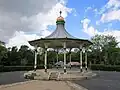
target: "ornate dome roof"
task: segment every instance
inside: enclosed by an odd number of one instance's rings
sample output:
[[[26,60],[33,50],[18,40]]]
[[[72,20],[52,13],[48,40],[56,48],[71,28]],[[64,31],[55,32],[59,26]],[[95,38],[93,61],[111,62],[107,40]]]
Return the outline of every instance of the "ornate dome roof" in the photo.
[[[64,21],[64,18],[61,16],[60,15],[57,19],[57,21]]]
[[[46,37],[47,38],[74,38],[75,40],[75,37],[74,37],[67,32],[64,26],[65,22],[63,17],[61,15],[62,12],[60,10],[60,15],[57,19],[56,23],[57,25],[55,26],[57,26],[55,31],[53,33]]]
[[[62,12],[63,11],[60,11],[60,15],[57,19],[57,21],[64,21],[64,18],[61,16]]]

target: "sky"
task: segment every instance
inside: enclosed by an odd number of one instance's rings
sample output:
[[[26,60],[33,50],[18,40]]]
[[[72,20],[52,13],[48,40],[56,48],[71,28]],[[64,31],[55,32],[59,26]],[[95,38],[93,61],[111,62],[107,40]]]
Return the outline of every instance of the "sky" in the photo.
[[[22,45],[27,45],[31,47],[28,42],[29,41],[41,38],[46,36],[50,34],[55,30],[56,26],[56,19],[59,15],[59,11],[61,10],[62,11],[62,15],[65,19],[65,27],[68,32],[72,35],[78,38],[85,39],[89,39],[95,35],[95,34],[108,35],[112,35],[116,38],[119,43],[120,41],[120,0],[0,0],[0,40],[5,42],[7,47],[17,46],[18,48]]]

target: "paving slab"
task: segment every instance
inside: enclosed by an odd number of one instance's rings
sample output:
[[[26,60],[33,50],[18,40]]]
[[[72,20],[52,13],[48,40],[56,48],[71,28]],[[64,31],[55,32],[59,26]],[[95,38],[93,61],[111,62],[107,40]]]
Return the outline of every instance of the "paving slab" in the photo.
[[[78,86],[75,85],[70,82],[58,81],[43,81],[35,80],[33,81],[28,83],[18,84],[11,86],[10,85],[7,87],[8,86],[0,88],[0,90],[87,90],[85,88]]]

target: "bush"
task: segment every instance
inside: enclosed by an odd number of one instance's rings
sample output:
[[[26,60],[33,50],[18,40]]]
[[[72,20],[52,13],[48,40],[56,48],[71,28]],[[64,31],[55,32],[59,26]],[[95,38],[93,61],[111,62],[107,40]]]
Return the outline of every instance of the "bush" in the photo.
[[[33,66],[4,66],[0,67],[0,72],[4,72],[17,71],[26,71],[33,70]]]
[[[0,65],[0,72],[4,71],[3,70],[3,65]]]
[[[17,71],[27,71],[34,70],[34,66],[4,66],[0,65],[0,72],[4,72]],[[38,64],[37,69],[44,69],[44,65],[42,64],[40,65],[39,66]],[[47,66],[48,70],[50,68],[52,68],[52,66],[53,65],[49,64]]]
[[[37,65],[37,69],[43,69],[44,67],[44,65],[42,63],[41,65]]]
[[[120,65],[109,65],[97,64],[92,64],[91,67],[92,70],[96,70],[109,71],[120,71]]]

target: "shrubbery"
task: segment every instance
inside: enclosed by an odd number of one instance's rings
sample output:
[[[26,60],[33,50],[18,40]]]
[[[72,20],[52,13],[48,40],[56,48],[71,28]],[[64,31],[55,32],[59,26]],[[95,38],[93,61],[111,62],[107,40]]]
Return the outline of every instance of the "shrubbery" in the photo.
[[[0,65],[0,72],[5,72],[18,71],[25,71],[34,70],[34,66],[4,66]],[[42,64],[43,65],[39,65],[38,64],[37,69],[44,69],[44,65]],[[50,64],[46,67],[51,68],[52,68],[52,64],[51,66]]]
[[[26,71],[33,70],[33,66],[0,66],[0,72],[5,72],[18,71]]]
[[[27,71],[34,70],[34,66],[4,66],[0,65],[0,72],[4,72],[17,71]],[[107,71],[120,71],[120,65],[109,65],[97,64],[93,64],[90,66],[92,70],[96,70]],[[39,66],[38,64],[37,69],[44,69],[44,65],[42,64],[40,65]],[[50,64],[46,66],[48,67],[46,68],[52,68],[52,65]]]
[[[109,71],[120,71],[120,65],[108,65],[96,64],[92,64],[91,67],[92,70],[96,70]]]

